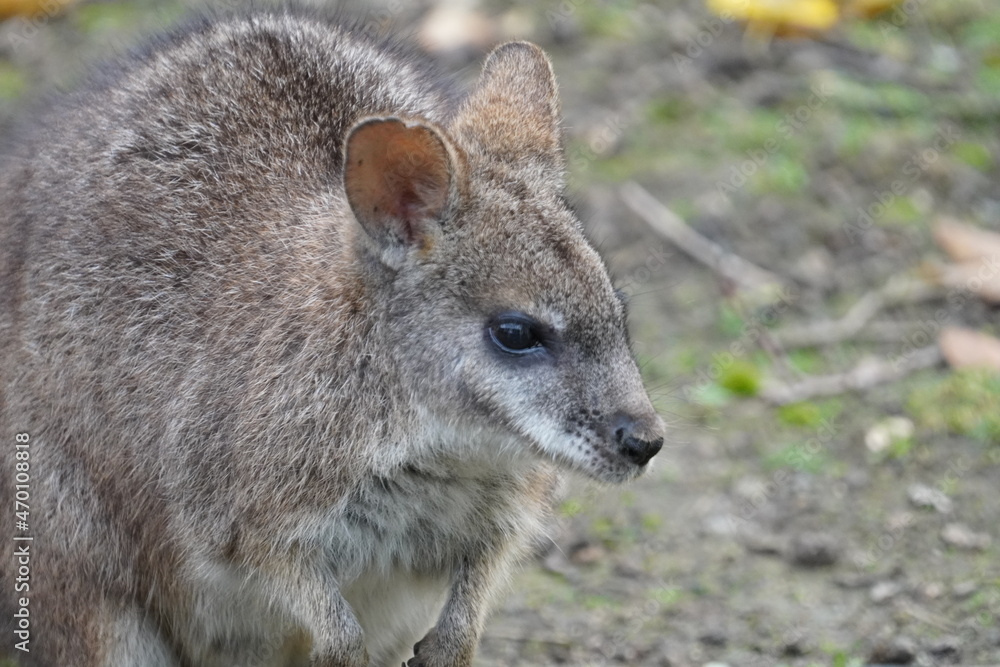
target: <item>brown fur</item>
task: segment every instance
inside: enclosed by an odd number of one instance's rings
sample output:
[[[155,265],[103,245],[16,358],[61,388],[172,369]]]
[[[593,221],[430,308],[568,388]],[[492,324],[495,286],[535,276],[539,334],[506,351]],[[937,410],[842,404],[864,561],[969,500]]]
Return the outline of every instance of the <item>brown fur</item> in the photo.
[[[628,349],[624,305],[616,296],[602,263],[564,203],[556,88],[549,63],[539,48],[521,42],[502,46],[488,59],[478,86],[462,102],[419,59],[320,18],[283,10],[202,22],[157,42],[34,121],[31,138],[5,158],[0,189],[0,405],[4,457],[3,494],[9,498],[14,433],[31,433],[32,652],[17,656],[28,665],[295,665],[395,665],[430,627],[409,665],[469,666],[491,601],[510,569],[540,535],[559,470],[575,470],[608,482],[634,477],[662,442],[662,432]],[[507,311],[523,312],[546,330],[546,350],[522,356],[502,352],[489,338],[490,323]],[[6,538],[2,566],[6,581],[12,558]],[[10,623],[8,589],[0,623]]]

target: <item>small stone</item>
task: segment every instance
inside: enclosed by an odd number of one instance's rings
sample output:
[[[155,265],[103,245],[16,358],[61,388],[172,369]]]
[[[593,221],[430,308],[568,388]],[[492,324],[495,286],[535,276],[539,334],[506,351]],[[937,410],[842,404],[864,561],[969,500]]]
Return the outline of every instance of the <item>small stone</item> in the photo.
[[[901,593],[902,587],[899,583],[890,581],[884,581],[875,584],[870,590],[869,595],[873,603],[880,604]]]
[[[992,542],[991,538],[988,534],[975,532],[965,524],[955,522],[947,524],[942,530],[941,535],[942,540],[947,544],[959,549],[980,551],[988,548]]]
[[[942,514],[947,514],[951,512],[953,508],[953,504],[951,500],[948,496],[938,489],[921,484],[912,484],[907,491],[909,500],[915,507],[933,509]]]
[[[835,262],[829,251],[821,247],[813,247],[802,255],[791,266],[791,272],[798,279],[816,288],[820,288],[829,285],[831,280]]]
[[[909,418],[898,416],[893,416],[879,422],[870,428],[865,436],[865,445],[872,453],[879,453],[889,448],[893,443],[909,439],[914,434],[914,424]]]
[[[912,663],[916,656],[916,648],[913,642],[907,638],[903,637],[895,637],[877,645],[872,651],[868,658],[868,662],[873,664],[894,665],[906,665]]]
[[[945,588],[943,584],[939,582],[930,582],[923,587],[922,592],[923,596],[929,599],[936,599],[941,597],[945,593]]]
[[[769,494],[768,484],[764,479],[753,476],[747,476],[738,480],[733,489],[734,494],[744,500],[756,500],[761,499],[766,500]]]
[[[787,558],[793,564],[805,567],[820,567],[832,565],[837,561],[840,555],[839,545],[833,536],[823,533],[803,533],[794,537],[789,544]]]
[[[715,514],[708,517],[704,520],[703,527],[705,534],[726,537],[734,536],[740,532],[741,521],[736,515],[728,514]]]

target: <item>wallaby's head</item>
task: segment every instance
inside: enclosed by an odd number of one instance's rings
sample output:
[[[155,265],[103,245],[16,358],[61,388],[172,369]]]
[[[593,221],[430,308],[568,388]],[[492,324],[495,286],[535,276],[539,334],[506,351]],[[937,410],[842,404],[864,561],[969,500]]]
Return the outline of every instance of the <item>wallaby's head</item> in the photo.
[[[629,348],[625,303],[613,287],[601,258],[583,235],[581,225],[565,204],[557,93],[550,63],[538,46],[512,42],[496,49],[487,60],[479,83],[445,128],[420,119],[387,117],[361,119],[350,132],[345,146],[345,191],[354,214],[364,231],[358,244],[387,315],[385,328],[399,372],[413,389],[413,398],[446,442],[470,433],[500,433],[501,440],[484,438],[484,442],[505,442],[601,480],[620,481],[637,475],[662,446],[664,428],[645,391]],[[458,444],[475,448],[476,441]]]

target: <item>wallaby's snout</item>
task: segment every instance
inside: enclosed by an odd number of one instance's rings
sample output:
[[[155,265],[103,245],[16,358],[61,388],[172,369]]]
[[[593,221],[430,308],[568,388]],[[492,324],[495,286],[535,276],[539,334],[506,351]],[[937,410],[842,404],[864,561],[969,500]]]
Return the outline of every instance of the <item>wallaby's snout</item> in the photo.
[[[633,416],[625,412],[620,412],[612,419],[613,437],[620,453],[628,460],[641,467],[646,465],[661,449],[664,441],[662,420],[654,414],[641,417]]]

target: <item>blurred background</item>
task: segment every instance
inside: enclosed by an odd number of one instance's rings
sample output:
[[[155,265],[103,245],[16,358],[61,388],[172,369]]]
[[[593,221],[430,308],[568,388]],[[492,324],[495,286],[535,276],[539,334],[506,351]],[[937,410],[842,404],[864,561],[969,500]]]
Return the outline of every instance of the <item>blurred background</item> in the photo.
[[[416,38],[462,81],[474,80],[485,53],[500,40],[528,38],[550,52],[561,86],[571,198],[631,300],[636,352],[671,434],[653,470],[637,484],[611,490],[577,482],[561,507],[551,547],[514,582],[513,593],[486,630],[477,665],[743,665],[1000,664],[1000,273],[1000,3],[996,0],[566,0],[341,2],[363,25]],[[182,1],[0,0],[0,132],[8,133],[20,106],[46,88],[73,86],[95,60],[108,57],[205,5]]]

